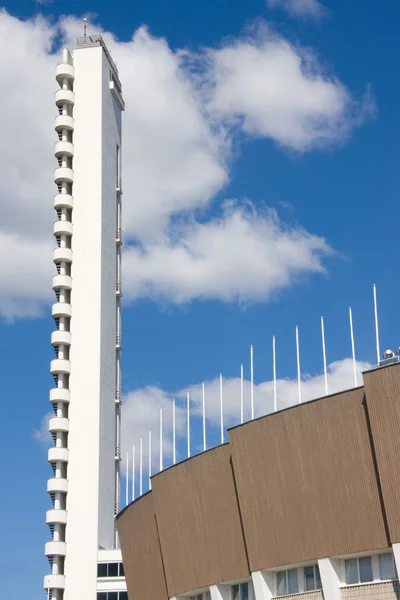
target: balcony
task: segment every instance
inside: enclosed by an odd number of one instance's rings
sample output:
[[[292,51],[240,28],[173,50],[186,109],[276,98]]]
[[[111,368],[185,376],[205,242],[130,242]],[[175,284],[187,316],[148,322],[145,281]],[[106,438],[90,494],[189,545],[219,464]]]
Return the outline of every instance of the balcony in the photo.
[[[59,184],[64,182],[73,183],[74,179],[74,173],[72,169],[67,167],[60,167],[54,170],[54,183]]]
[[[67,522],[67,511],[65,510],[61,510],[51,509],[53,510],[48,510],[46,513],[46,524],[66,524]]]
[[[68,462],[69,458],[69,450],[66,448],[64,448],[53,447],[48,450],[48,462],[51,463],[64,462]]]
[[[64,89],[58,89],[55,95],[55,102],[57,106],[61,106],[65,104],[67,104],[74,105],[75,101],[75,94],[72,90]]]
[[[54,263],[65,262],[70,263],[72,262],[73,254],[71,249],[69,248],[62,247],[58,248],[58,247],[53,250],[53,261]]]
[[[52,478],[48,480],[47,485],[47,492],[50,494],[59,492],[62,493],[67,493],[68,491],[68,480],[63,478]]]
[[[116,188],[117,194],[122,194],[122,182],[120,177],[117,177],[116,180]]]
[[[72,142],[66,141],[59,141],[55,143],[54,149],[54,153],[56,157],[66,156],[71,157],[74,155],[74,146]]]
[[[71,344],[71,333],[68,331],[55,330],[57,331],[52,332],[51,337],[51,343],[53,346],[62,345],[70,346]]]
[[[122,297],[122,288],[121,281],[119,280],[117,280],[116,285],[116,293],[117,297]]]
[[[49,433],[65,432],[69,432],[69,419],[62,417],[54,417],[49,419]]]
[[[55,236],[63,235],[67,235],[71,236],[73,233],[73,226],[71,222],[69,221],[63,221],[59,220],[61,221],[55,221],[55,222],[53,226],[53,232]]]
[[[53,290],[62,289],[66,289],[71,290],[72,288],[72,279],[70,276],[64,275],[55,275],[52,280],[52,284]]]
[[[57,589],[64,590],[65,588],[65,575],[56,575],[52,574],[50,575],[46,575],[44,578],[44,582],[43,586],[45,590],[53,590]]]
[[[55,359],[50,362],[50,370],[51,374],[69,374],[71,370],[71,364],[69,360],[61,359]]]
[[[52,541],[51,542],[47,542],[45,545],[45,555],[48,556],[65,556],[66,554],[66,542],[56,541],[58,542]]]
[[[63,302],[58,302],[52,305],[52,317],[59,317],[63,316],[71,318],[72,314],[72,308],[71,304]]]
[[[75,70],[73,65],[67,63],[61,62],[59,62],[56,66],[56,79],[60,86],[62,86],[64,78],[65,79],[74,79],[75,77]]]
[[[121,228],[117,228],[116,231],[116,241],[117,245],[121,245],[122,243],[122,230]]]
[[[70,390],[65,388],[52,388],[49,395],[49,399],[51,403],[56,403],[60,402],[69,403],[70,401]]]
[[[71,209],[73,208],[73,198],[70,194],[64,193],[59,193],[61,194],[56,194],[54,197],[54,209],[60,209],[64,208]]]
[[[55,118],[55,121],[54,126],[56,131],[64,130],[73,130],[74,128],[74,118],[68,115],[60,115]]]

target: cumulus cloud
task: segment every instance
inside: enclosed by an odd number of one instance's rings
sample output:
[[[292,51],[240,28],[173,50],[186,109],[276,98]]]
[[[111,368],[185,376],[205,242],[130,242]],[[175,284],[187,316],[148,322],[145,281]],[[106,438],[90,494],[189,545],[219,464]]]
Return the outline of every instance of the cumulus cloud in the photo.
[[[171,299],[179,304],[197,298],[245,302],[268,299],[273,292],[289,285],[306,273],[325,272],[321,260],[332,252],[327,243],[321,238],[310,234],[299,227],[289,228],[282,223],[274,211],[259,212],[251,203],[241,204],[232,201],[225,203],[222,215],[204,223],[190,222],[174,229],[174,235],[144,246],[131,246],[124,254],[124,267],[125,291],[130,298],[145,297]]]
[[[222,118],[230,119],[250,135],[269,138],[289,149],[302,152],[315,147],[320,147],[345,138],[351,128],[363,121],[374,109],[369,92],[360,104],[355,101],[348,90],[335,76],[325,73],[316,56],[308,50],[293,45],[266,27],[262,26],[252,32],[251,36],[238,40],[210,53],[212,86],[211,110]]]
[[[321,3],[316,0],[267,0],[267,3],[270,8],[274,8],[278,7],[283,9],[290,15],[294,17],[304,17],[319,18],[325,14],[325,7]]]
[[[354,123],[355,104],[349,91],[335,78],[324,75],[317,59],[262,27],[221,47],[194,52],[171,49],[165,39],[153,37],[145,27],[140,27],[128,42],[120,42],[110,33],[102,32],[119,66],[127,109],[124,115],[124,151],[123,155],[125,254],[125,286],[131,298],[155,295],[174,302],[211,297],[226,300],[258,300],[268,298],[275,285],[279,288],[292,283],[304,274],[323,271],[322,258],[330,252],[325,241],[302,230],[289,228],[279,221],[238,203],[217,218],[219,208],[212,205],[228,181],[233,160],[231,148],[239,131],[274,140],[277,144],[298,151],[304,151],[345,135]],[[41,18],[25,21],[12,17],[3,10],[0,14],[0,64],[3,84],[14,91],[12,104],[8,95],[0,97],[0,155],[4,175],[0,182],[0,247],[9,251],[0,254],[0,314],[9,318],[36,315],[51,296],[51,224],[54,219],[52,200],[55,189],[52,178],[55,161],[52,148],[56,138],[53,128],[55,80],[54,68],[58,58],[53,51],[54,42],[64,36],[67,46],[74,47],[77,19],[65,17],[55,25]],[[249,255],[253,246],[264,260],[268,249],[278,259],[272,266],[259,265],[256,274],[241,257]],[[211,256],[207,243],[224,252],[224,256]],[[9,61],[9,48],[13,46],[13,62]],[[222,290],[221,281],[226,282],[227,290]]]

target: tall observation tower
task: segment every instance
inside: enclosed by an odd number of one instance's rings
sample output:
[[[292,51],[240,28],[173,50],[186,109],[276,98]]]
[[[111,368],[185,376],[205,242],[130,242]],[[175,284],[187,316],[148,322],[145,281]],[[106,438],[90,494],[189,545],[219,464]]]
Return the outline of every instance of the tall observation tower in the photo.
[[[54,444],[47,456],[54,473],[47,486],[53,506],[45,515],[53,538],[44,547],[52,569],[44,584],[51,600],[124,600],[127,596],[114,522],[120,504],[120,438],[121,272],[121,114],[124,108],[117,68],[100,36],[86,36],[77,40],[77,48],[71,53],[65,49],[56,69],[57,89],[55,128],[58,138],[54,147],[58,164],[53,177],[58,190],[53,201],[57,219],[54,225],[55,247],[53,258],[56,272],[52,280],[56,299],[52,307],[55,326],[51,340],[56,355],[50,366],[55,385],[49,393],[55,416],[48,421]]]

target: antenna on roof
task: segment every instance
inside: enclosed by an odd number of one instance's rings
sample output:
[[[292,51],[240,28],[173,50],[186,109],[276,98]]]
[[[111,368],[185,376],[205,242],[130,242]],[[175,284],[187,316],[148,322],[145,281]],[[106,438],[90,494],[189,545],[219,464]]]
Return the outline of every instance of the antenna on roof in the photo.
[[[172,426],[173,446],[173,463],[175,466],[176,462],[176,416],[175,397],[172,402],[172,413],[173,411],[172,420]]]
[[[244,420],[244,381],[243,364],[241,364],[240,369],[240,408],[241,424],[243,424]]]
[[[149,486],[149,490],[151,490],[151,486],[152,466],[152,435],[151,430],[149,430],[148,435],[149,452],[148,461],[148,470]]]
[[[251,396],[251,418],[253,421],[254,417],[254,364],[253,349],[253,345],[251,345],[250,348],[250,374],[251,390],[250,388]]]
[[[126,491],[125,497],[126,495],[125,502],[126,507],[129,503],[129,452],[127,452],[126,455],[126,479],[125,483]]]
[[[276,369],[276,339],[274,335],[272,339],[273,353],[273,386],[274,408],[274,412],[278,411],[277,410],[277,390]]]
[[[325,336],[324,323],[324,319],[322,315],[321,318],[321,330],[322,340],[323,362],[324,369],[325,389],[325,394],[328,395],[328,387],[327,368],[326,353]]]
[[[379,366],[380,358],[380,354],[379,333],[378,320],[377,301],[376,286],[374,283],[373,287],[374,305],[375,327],[376,343],[377,359],[377,363]]]
[[[224,428],[223,407],[223,388],[222,375],[220,372],[220,422],[221,440],[221,444],[225,443],[224,442]]]
[[[190,446],[190,395],[188,391],[187,393],[187,455],[189,459],[191,455]]]
[[[353,326],[352,311],[351,307],[349,307],[349,311],[350,331],[351,338],[352,354],[353,365],[354,379],[355,387],[357,387],[357,376],[356,363],[355,352],[354,335]]]
[[[206,436],[206,419],[205,398],[205,384],[203,381],[202,386],[202,409],[203,429],[203,451],[206,451],[207,447]]]
[[[143,490],[143,439],[142,437],[140,438],[139,459],[140,462],[139,467],[139,495],[142,496]]]
[[[136,500],[135,499],[135,445],[133,445],[132,450],[132,501]]]
[[[87,35],[87,27],[88,21],[86,17],[84,17],[83,20],[83,29],[84,37],[88,36]]]
[[[160,441],[160,453],[159,460],[160,458],[159,469],[160,473],[163,469],[163,412],[161,407],[160,412],[160,429],[159,434],[160,438],[159,443]]]
[[[296,328],[296,345],[297,365],[298,389],[299,403],[303,402],[302,401],[301,392],[301,376],[300,359],[299,338],[299,329],[297,325]]]

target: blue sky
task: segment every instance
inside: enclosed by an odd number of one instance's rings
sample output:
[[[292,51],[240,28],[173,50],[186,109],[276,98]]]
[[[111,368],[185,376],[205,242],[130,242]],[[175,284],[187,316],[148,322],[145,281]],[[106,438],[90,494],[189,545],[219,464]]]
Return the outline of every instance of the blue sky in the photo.
[[[84,12],[92,13],[92,33],[100,28],[117,36],[110,42],[128,98],[125,119],[125,196],[127,267],[123,328],[123,389],[127,405],[126,446],[136,442],[151,426],[156,433],[159,406],[169,410],[172,393],[181,399],[189,387],[197,403],[198,384],[207,380],[213,405],[216,379],[221,371],[227,381],[228,424],[236,421],[237,406],[237,379],[242,362],[248,379],[249,345],[254,344],[258,413],[270,410],[271,336],[278,336],[278,378],[296,378],[295,325],[300,327],[302,370],[308,377],[309,394],[318,393],[322,368],[319,318],[324,314],[329,364],[351,357],[347,307],[353,306],[357,358],[366,363],[375,363],[372,284],[377,283],[382,349],[400,344],[397,314],[399,250],[397,245],[400,136],[400,88],[397,74],[399,3],[389,0],[377,9],[377,2],[325,0],[323,14],[310,13],[296,15],[263,0],[137,0],[133,3],[68,2],[70,15],[80,20]],[[8,598],[42,598],[41,581],[48,568],[42,551],[49,534],[44,522],[49,503],[45,489],[50,470],[46,460],[46,439],[40,429],[43,417],[49,411],[48,390],[52,383],[47,368],[53,353],[50,342],[52,185],[53,96],[56,86],[52,70],[58,58],[45,48],[52,31],[58,31],[65,3],[6,2],[0,20],[1,67],[7,91],[0,102],[0,155],[6,167],[0,187],[0,311],[0,346],[2,385],[0,524],[2,544],[2,594]],[[310,93],[323,99],[304,116],[299,98],[303,92],[304,62],[297,83],[275,64],[265,40],[310,63],[311,79],[321,77],[321,89],[310,88]],[[163,107],[153,105],[162,118],[162,127],[147,124],[137,72],[143,69],[144,59],[161,72],[173,73],[155,97],[176,86]],[[185,269],[170,252],[172,242],[158,246],[161,237],[168,234],[195,253],[211,236],[225,258],[221,263],[213,253],[205,259],[206,272],[197,278],[199,262],[193,261]],[[277,284],[270,271],[280,255],[273,244],[263,247],[269,235],[283,240],[287,231],[301,235],[290,242],[293,252],[287,260],[285,284]],[[147,203],[143,205],[128,176],[136,157],[144,160],[134,140],[152,137],[149,161],[140,163]],[[280,108],[264,98],[265,63],[273,80],[288,88],[280,104],[287,103],[280,129],[272,127],[281,117]],[[348,363],[339,362],[332,370],[332,390],[348,384]],[[305,246],[301,232],[314,236],[316,247],[300,266],[295,262]],[[195,72],[188,73],[175,52],[184,48],[196,64]],[[81,34],[78,22],[71,18],[62,25],[66,39]],[[217,443],[218,425],[210,405],[210,443]],[[196,139],[182,133],[175,107],[181,107],[183,128],[196,129]],[[199,421],[193,420],[193,450],[200,445]],[[245,232],[237,237],[229,217],[233,214]],[[276,209],[280,223],[271,235],[271,212]],[[248,267],[237,263],[232,248],[245,255]],[[187,208],[183,215],[179,210],[159,211],[169,203]],[[144,24],[149,31],[130,43],[135,31]],[[243,72],[239,67],[250,49],[255,51]],[[225,199],[236,199],[228,214],[222,209]],[[33,35],[39,41],[35,49],[23,43]],[[291,402],[292,387],[286,399],[282,386],[281,406]],[[216,71],[225,84],[215,92]],[[46,20],[29,24],[26,20],[41,14]],[[158,150],[164,147],[172,153],[172,163]],[[190,168],[202,163],[193,183]],[[195,75],[201,73],[203,89],[197,89]],[[164,183],[158,190],[150,187],[154,178]],[[205,57],[214,64],[204,76]],[[314,272],[313,259],[326,272]],[[20,245],[14,259],[11,243]],[[172,168],[176,176],[173,184],[168,177]],[[155,407],[150,416],[142,408]],[[247,80],[248,66],[255,76]],[[315,116],[324,113],[316,127]],[[299,142],[298,131],[308,139]]]

